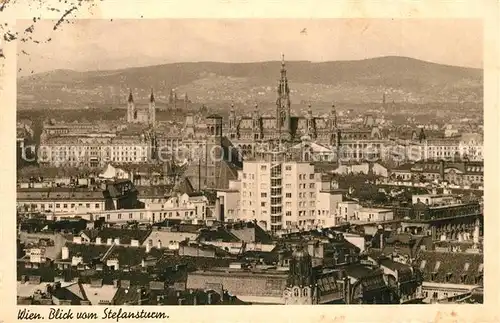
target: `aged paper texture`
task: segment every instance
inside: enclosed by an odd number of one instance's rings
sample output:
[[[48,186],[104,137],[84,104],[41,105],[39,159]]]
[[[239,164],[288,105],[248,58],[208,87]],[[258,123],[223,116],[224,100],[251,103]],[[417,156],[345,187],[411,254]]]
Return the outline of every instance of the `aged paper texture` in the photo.
[[[498,195],[499,6],[497,1],[411,1],[389,2],[359,1],[118,1],[104,0],[30,1],[0,1],[0,77],[2,162],[0,168],[1,211],[0,322],[28,321],[179,322],[291,322],[498,322],[498,244],[496,206]]]

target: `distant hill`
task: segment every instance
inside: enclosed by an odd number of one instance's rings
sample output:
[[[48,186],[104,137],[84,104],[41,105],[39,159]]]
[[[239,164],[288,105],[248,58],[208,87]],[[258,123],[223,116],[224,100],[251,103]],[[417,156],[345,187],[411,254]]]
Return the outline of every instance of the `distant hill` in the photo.
[[[175,88],[180,97],[187,92],[191,101],[201,103],[234,101],[235,103],[262,102],[273,102],[276,98],[275,90],[280,68],[280,61],[271,62],[241,63],[200,62],[194,63],[179,63],[105,71],[80,72],[68,70],[59,70],[18,78],[18,98],[20,105],[59,105],[67,107],[98,104],[107,104],[114,106],[124,106],[129,87],[133,89],[136,100],[145,102],[152,86],[155,90],[157,101],[166,101],[170,90]],[[356,61],[339,61],[315,63],[306,61],[296,61],[286,62],[293,103],[310,102],[347,102],[356,103],[381,102],[384,91],[387,101],[423,103],[428,102],[482,102],[483,92],[483,71],[479,69],[442,65],[410,58],[390,56]]]

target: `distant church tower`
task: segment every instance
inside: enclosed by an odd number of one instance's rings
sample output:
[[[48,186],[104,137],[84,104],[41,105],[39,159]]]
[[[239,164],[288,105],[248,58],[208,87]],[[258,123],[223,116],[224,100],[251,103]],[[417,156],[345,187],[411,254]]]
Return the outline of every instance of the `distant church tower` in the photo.
[[[155,100],[154,96],[153,89],[151,89],[151,93],[150,97],[149,108],[148,118],[149,124],[154,126],[156,121],[156,115]]]
[[[281,74],[277,90],[278,98],[276,102],[276,126],[279,132],[280,136],[284,133],[285,135],[289,135],[290,131],[290,105],[291,107],[290,98],[290,91],[287,78],[284,57],[282,53],[282,61]]]
[[[317,303],[317,291],[313,280],[312,259],[306,250],[302,247],[298,247],[293,253],[290,261],[289,270],[289,274],[286,288],[284,292],[284,300],[286,305],[309,305]]]
[[[134,101],[132,93],[132,91],[130,88],[127,104],[127,121],[128,123],[132,123],[135,122],[137,116],[137,112],[135,109]]]

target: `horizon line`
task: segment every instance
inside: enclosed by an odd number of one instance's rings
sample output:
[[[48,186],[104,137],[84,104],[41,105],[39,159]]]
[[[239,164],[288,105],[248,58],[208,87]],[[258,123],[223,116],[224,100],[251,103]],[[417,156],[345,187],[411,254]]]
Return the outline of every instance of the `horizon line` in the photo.
[[[177,64],[193,64],[208,63],[231,64],[245,64],[268,63],[281,63],[281,60],[262,60],[238,62],[222,61],[212,61],[208,60],[206,61],[180,61],[149,65],[144,65],[124,67],[119,68],[102,70],[96,69],[81,70],[71,69],[56,69],[39,72],[28,75],[20,75],[16,78],[30,77],[46,73],[50,73],[60,71],[65,71],[81,73],[104,72],[115,72],[128,69],[134,69]],[[408,56],[388,55],[384,56],[378,56],[359,59],[347,60],[330,60],[322,61],[300,60],[285,60],[285,63],[302,62],[306,62],[316,64],[322,63],[345,62],[358,62],[368,60],[372,60],[388,58],[401,58],[414,60],[437,65],[478,70],[484,70],[484,67],[476,67],[445,64],[416,58]]]

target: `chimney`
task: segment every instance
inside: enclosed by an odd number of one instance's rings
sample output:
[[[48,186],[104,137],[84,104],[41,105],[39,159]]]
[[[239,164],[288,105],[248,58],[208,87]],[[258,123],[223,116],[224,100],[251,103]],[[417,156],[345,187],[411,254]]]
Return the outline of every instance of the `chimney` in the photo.
[[[216,199],[215,208],[215,212],[216,220],[222,220],[220,219],[221,213],[221,204],[220,197],[217,197]]]
[[[380,241],[380,249],[383,249],[384,247],[384,229],[380,230],[379,229],[380,235],[379,237]]]
[[[114,241],[114,242],[116,245],[120,245],[120,239],[119,238],[115,238]]]
[[[69,248],[65,246],[63,248],[62,246],[61,255],[62,253],[61,258],[61,259],[65,260],[69,259]]]
[[[100,245],[102,242],[102,241],[101,237],[97,237],[95,243],[96,245]]]
[[[107,245],[112,245],[112,240],[113,239],[109,238],[107,240]]]
[[[149,253],[152,247],[152,241],[151,239],[149,240],[148,241],[146,245],[146,253]]]
[[[162,249],[162,241],[159,239],[157,243],[157,247],[158,249]]]
[[[220,218],[219,218],[221,222],[224,222],[225,215],[224,210],[225,209],[224,206],[225,199],[224,201],[224,196],[221,196],[219,197],[220,201]]]

